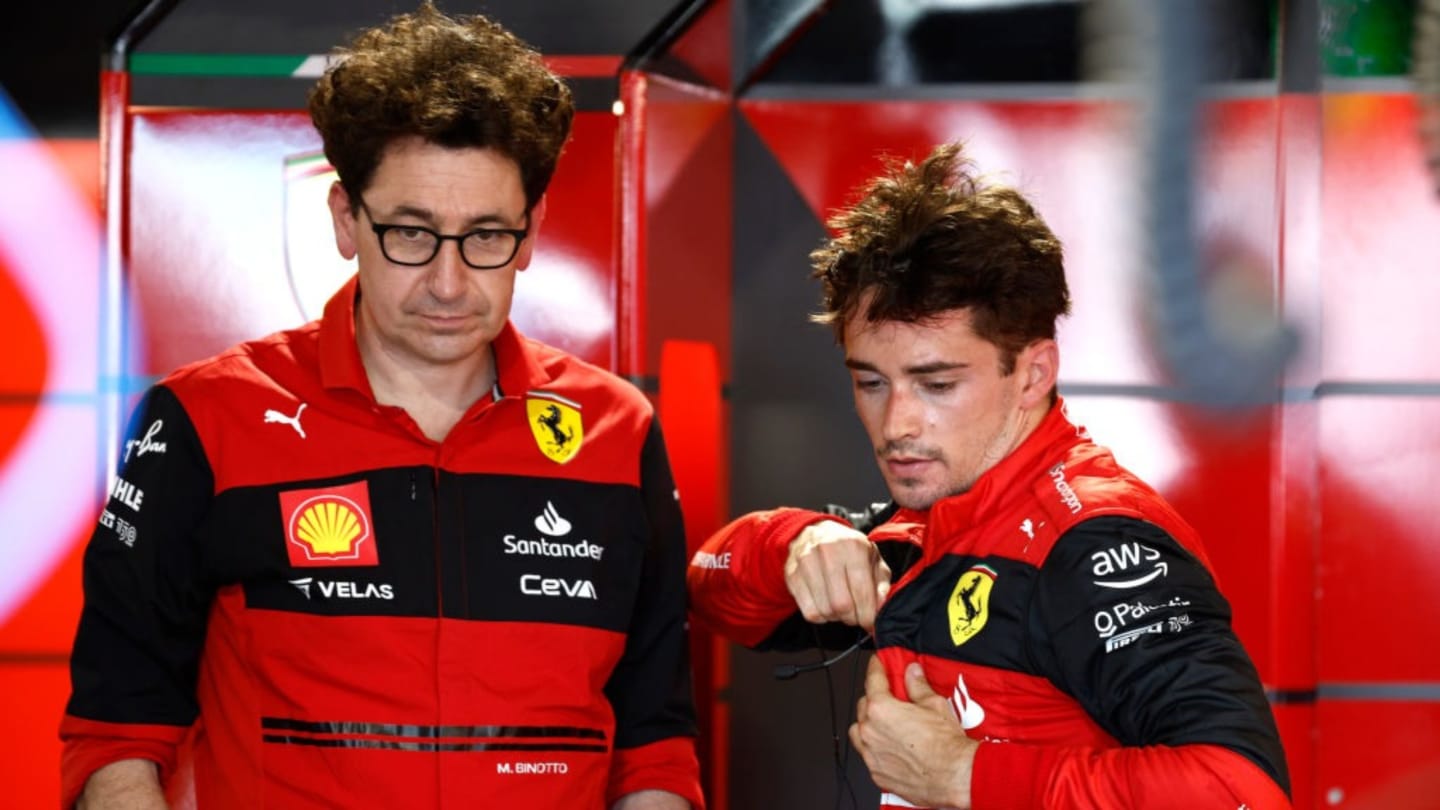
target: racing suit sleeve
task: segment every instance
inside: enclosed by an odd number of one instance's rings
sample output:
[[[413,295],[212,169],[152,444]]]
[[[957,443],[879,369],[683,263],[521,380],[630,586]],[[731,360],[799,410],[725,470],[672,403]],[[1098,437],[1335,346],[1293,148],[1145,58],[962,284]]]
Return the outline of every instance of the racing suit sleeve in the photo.
[[[205,583],[192,533],[202,520],[213,493],[213,475],[193,425],[176,396],[164,386],[152,387],[137,409],[122,449],[121,469],[85,551],[83,563],[84,603],[70,659],[72,691],[60,728],[62,742],[62,807],[72,807],[92,772],[112,762],[136,757],[158,764],[162,785],[174,770],[177,744],[197,716],[196,682],[213,588]]]
[[[1109,516],[1083,521],[1062,536],[1041,568],[1028,618],[1031,656],[1054,684],[1077,700],[1097,723],[1124,747],[1111,749],[1065,748],[1002,742],[981,743],[973,765],[972,797],[975,810],[1021,808],[1211,808],[1261,810],[1289,807],[1287,769],[1275,723],[1255,668],[1232,629],[1230,608],[1206,567],[1163,529],[1139,519]]]
[[[863,631],[839,622],[813,626],[804,619],[786,585],[784,571],[790,544],[805,527],[824,520],[836,520],[868,533],[892,571],[892,577],[897,580],[918,557],[918,523],[889,519],[896,514],[892,504],[875,504],[866,510],[855,512],[832,506],[825,513],[790,507],[753,512],[734,520],[710,537],[692,559],[687,575],[693,614],[701,625],[732,641],[757,650],[843,649],[853,644]]]
[[[784,569],[790,544],[805,527],[821,521],[835,519],[823,513],[795,508],[782,508],[749,513],[734,520],[710,537],[691,560],[687,575],[693,614],[701,625],[723,637],[751,648],[757,648],[770,637],[783,622],[799,614],[795,600],[785,584]]]
[[[695,716],[689,659],[684,572],[686,548],[683,521],[659,423],[652,420],[641,456],[641,493],[649,528],[646,555],[624,652],[604,689],[616,719],[615,747],[606,799],[607,808],[624,795],[643,790],[663,790],[683,797],[697,810],[704,810],[695,745]]]

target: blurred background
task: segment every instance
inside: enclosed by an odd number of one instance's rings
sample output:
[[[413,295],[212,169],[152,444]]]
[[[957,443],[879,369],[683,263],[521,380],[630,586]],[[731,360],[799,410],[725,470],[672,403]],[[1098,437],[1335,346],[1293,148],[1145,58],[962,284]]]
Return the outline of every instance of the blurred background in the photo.
[[[1440,5],[1423,0],[529,0],[443,1],[442,10],[489,13],[540,49],[573,86],[581,112],[551,193],[551,215],[533,269],[520,280],[514,317],[523,330],[617,371],[654,397],[662,412],[693,545],[733,514],[778,505],[864,504],[885,494],[850,404],[847,376],[827,331],[805,321],[816,302],[805,255],[825,237],[824,218],[890,158],[921,158],[935,143],[961,139],[982,171],[1028,194],[1065,244],[1075,312],[1061,327],[1061,390],[1075,419],[1168,497],[1202,531],[1242,639],[1258,665],[1285,739],[1297,808],[1440,808],[1440,600],[1440,498],[1440,198],[1432,170],[1440,165]],[[411,4],[386,0],[173,0],[94,3],[9,3],[0,33],[0,718],[0,777],[10,807],[52,807],[58,788],[58,722],[68,688],[65,660],[80,606],[79,558],[115,466],[120,427],[139,393],[168,369],[309,318],[352,269],[335,256],[322,200],[331,175],[302,108],[329,46]],[[702,636],[694,641],[707,787],[715,809],[874,807],[876,794],[857,758],[837,751],[831,733],[849,725],[860,658],[792,682],[774,681],[773,665],[813,658],[752,654]]]

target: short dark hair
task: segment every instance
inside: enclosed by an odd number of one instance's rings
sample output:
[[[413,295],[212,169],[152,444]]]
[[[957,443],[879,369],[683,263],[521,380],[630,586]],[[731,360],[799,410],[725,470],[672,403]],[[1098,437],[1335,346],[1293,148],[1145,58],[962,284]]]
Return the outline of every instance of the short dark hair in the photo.
[[[811,254],[813,276],[822,282],[822,311],[813,316],[814,321],[831,325],[842,344],[846,324],[858,314],[870,321],[924,321],[955,309],[969,308],[975,333],[1002,349],[1002,373],[1012,373],[1016,354],[1037,339],[1054,338],[1057,318],[1068,313],[1070,304],[1060,242],[1026,198],[1009,187],[983,185],[972,173],[973,165],[962,157],[960,144],[940,145],[920,164],[890,162],[887,172],[868,184],[854,205],[835,214],[827,223],[836,235]],[[873,294],[863,313],[858,311],[866,293]]]
[[[414,13],[395,16],[385,25],[360,32],[349,46],[337,49],[337,59],[309,93],[309,112],[324,142],[324,152],[354,204],[368,186],[386,147],[397,139],[414,135],[448,148],[478,147],[495,149],[518,164],[528,207],[533,207],[547,188],[573,120],[574,108],[569,88],[545,66],[539,54],[500,25],[480,15],[450,18],[427,1]]]

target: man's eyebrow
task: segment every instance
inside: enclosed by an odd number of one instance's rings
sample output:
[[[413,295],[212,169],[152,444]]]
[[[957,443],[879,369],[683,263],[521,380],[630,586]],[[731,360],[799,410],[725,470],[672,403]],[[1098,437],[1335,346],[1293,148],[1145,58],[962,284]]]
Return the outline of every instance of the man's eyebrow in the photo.
[[[480,226],[493,226],[497,225],[507,229],[513,227],[508,219],[497,213],[492,213],[475,217],[466,225],[466,229],[474,228]]]
[[[970,363],[943,361],[933,361],[933,362],[904,367],[903,373],[918,376],[965,369],[969,367]],[[869,362],[852,358],[846,358],[845,365],[852,370],[880,373],[878,367]]]
[[[925,375],[958,370],[966,368],[971,364],[962,362],[934,361],[929,363],[905,367],[904,372],[910,375]]]
[[[404,216],[413,217],[434,225],[437,221],[433,212],[426,208],[406,204],[402,204],[385,216],[390,217],[400,217]],[[476,227],[498,225],[506,228],[510,227],[509,220],[505,217],[498,213],[489,213],[473,217],[464,227],[465,231]]]

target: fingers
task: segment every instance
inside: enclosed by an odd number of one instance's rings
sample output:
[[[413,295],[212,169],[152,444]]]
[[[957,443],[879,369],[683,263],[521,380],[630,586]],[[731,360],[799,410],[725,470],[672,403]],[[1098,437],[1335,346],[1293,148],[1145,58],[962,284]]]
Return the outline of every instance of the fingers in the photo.
[[[869,753],[862,739],[860,722],[850,724],[848,735],[850,742],[854,749],[869,766]]]
[[[891,583],[891,571],[872,544],[873,556],[872,569],[867,576],[852,578],[851,583],[851,591],[856,594],[856,603],[857,623],[868,632],[874,633],[875,618],[888,595]]]
[[[938,697],[937,693],[932,689],[928,680],[925,675],[922,665],[917,662],[913,662],[906,667],[905,680],[908,696],[912,703],[919,703],[930,698]]]
[[[883,663],[878,655],[873,655],[867,666],[865,681],[865,693],[867,697],[873,700],[893,697],[890,690],[888,678]]]
[[[863,569],[852,566],[845,568],[844,573],[846,578],[844,583],[834,583],[842,586],[848,594],[853,597],[853,606],[852,613],[855,619],[851,623],[859,625],[867,631],[873,631],[875,615],[878,607],[877,592],[873,569],[867,568]]]
[[[810,558],[806,557],[794,567],[794,571],[787,571],[787,586],[796,600],[797,605],[807,621],[814,623],[823,623],[831,620],[832,612],[829,599],[829,590],[825,584],[824,573],[820,567],[809,563]]]
[[[890,573],[874,546],[864,534],[835,521],[823,521],[804,528],[791,543],[785,567],[786,584],[806,620],[815,623],[838,621],[871,630],[881,599],[881,582],[887,592]]]

